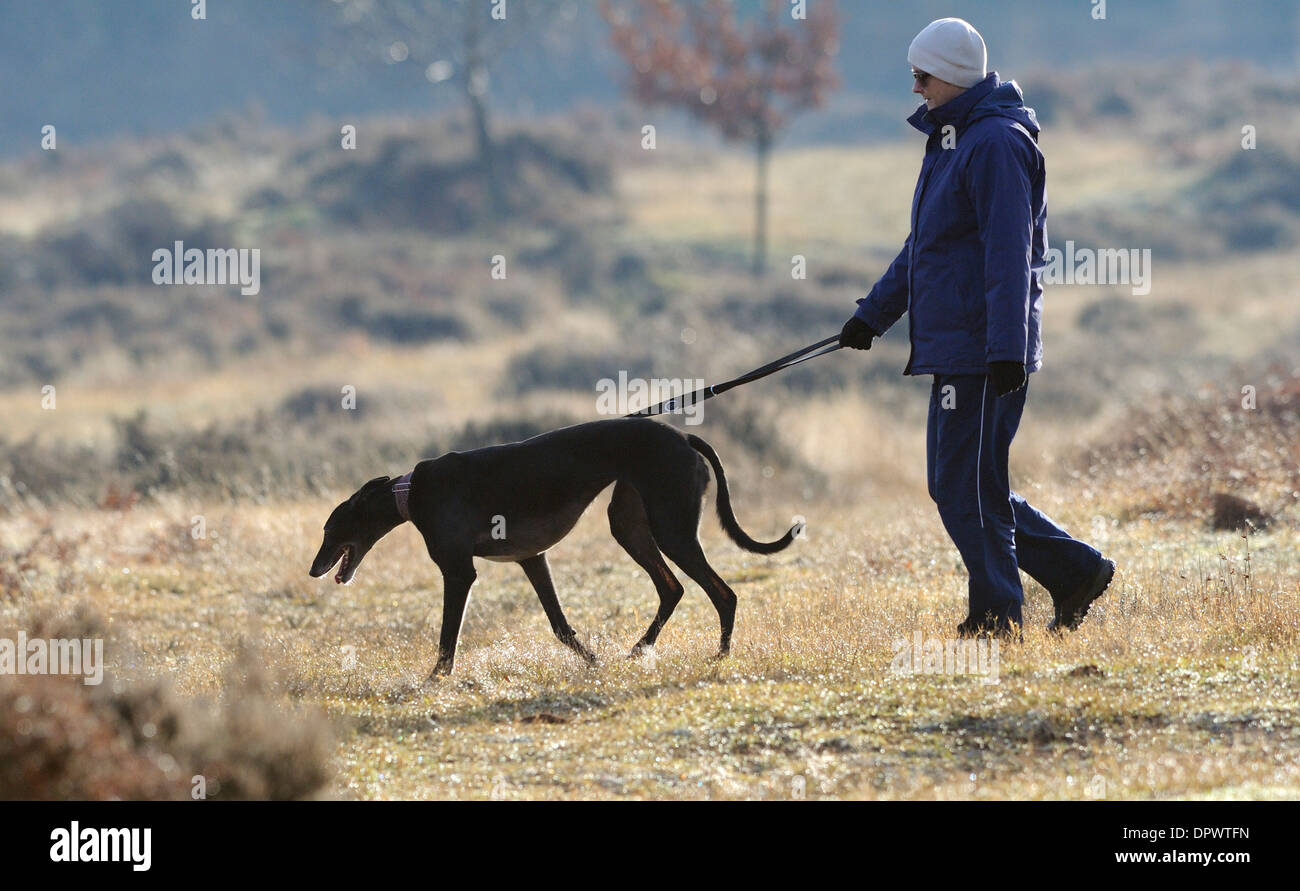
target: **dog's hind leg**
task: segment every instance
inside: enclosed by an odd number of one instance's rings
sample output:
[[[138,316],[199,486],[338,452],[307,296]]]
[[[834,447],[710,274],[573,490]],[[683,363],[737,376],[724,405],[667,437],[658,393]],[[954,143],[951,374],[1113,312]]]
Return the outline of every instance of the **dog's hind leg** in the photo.
[[[591,666],[597,662],[594,655],[579,642],[575,631],[569,624],[561,609],[552,581],[545,553],[518,561],[537,593],[555,635],[563,644],[573,650]]]
[[[633,648],[631,655],[637,656],[645,649],[654,645],[664,625],[671,616],[684,593],[684,588],[672,572],[655,543],[640,495],[631,485],[621,481],[616,484],[608,510],[610,529],[615,539],[642,569],[646,571],[655,585],[661,603],[655,616],[646,632]]]
[[[737,601],[737,596],[708,563],[697,537],[700,512],[700,493],[686,493],[661,490],[646,501],[647,516],[655,541],[664,554],[704,590],[718,612],[721,626],[719,659],[729,653]]]
[[[677,533],[671,533],[667,536],[655,536],[665,554],[702,588],[717,610],[720,621],[720,644],[718,658],[725,657],[729,653],[738,598],[733,591],[708,563],[699,542],[692,537],[685,541],[672,537]]]
[[[684,480],[683,484],[662,486],[642,493],[647,518],[654,540],[663,553],[704,590],[718,612],[721,627],[719,658],[729,653],[737,601],[736,595],[708,563],[697,537],[707,472],[703,467],[703,460],[698,460],[694,480]]]

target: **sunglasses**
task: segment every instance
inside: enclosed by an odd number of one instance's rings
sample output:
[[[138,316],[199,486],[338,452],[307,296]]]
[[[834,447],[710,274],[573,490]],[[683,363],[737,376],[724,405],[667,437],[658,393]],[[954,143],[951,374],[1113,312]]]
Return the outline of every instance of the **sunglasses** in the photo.
[[[921,71],[913,70],[912,75],[916,83],[924,87],[931,75],[928,73]]]

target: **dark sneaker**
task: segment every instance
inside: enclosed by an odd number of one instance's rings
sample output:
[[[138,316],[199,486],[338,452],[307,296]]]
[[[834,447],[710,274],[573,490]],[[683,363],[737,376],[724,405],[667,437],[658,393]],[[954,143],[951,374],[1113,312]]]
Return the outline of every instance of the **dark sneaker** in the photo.
[[[992,621],[981,622],[969,617],[958,625],[956,631],[958,638],[966,639],[981,638],[995,638],[1002,641],[1015,642],[1023,642],[1023,637],[1019,625],[1006,621]]]
[[[1074,590],[1058,598],[1054,596],[1055,616],[1048,624],[1048,630],[1059,633],[1068,630],[1075,630],[1082,622],[1094,602],[1101,597],[1111,582],[1116,568],[1114,562],[1108,559],[1103,559],[1102,563],[1093,575],[1082,583]]]

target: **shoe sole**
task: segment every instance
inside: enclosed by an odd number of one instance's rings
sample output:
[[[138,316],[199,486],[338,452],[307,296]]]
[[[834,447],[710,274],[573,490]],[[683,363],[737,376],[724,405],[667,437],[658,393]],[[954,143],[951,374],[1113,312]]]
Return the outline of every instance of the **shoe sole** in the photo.
[[[1076,630],[1086,617],[1092,604],[1104,594],[1113,580],[1116,567],[1113,561],[1107,560],[1095,579],[1084,594],[1077,596],[1058,606],[1055,617],[1048,625],[1048,630],[1057,633]],[[1062,621],[1062,616],[1069,616],[1068,621]]]

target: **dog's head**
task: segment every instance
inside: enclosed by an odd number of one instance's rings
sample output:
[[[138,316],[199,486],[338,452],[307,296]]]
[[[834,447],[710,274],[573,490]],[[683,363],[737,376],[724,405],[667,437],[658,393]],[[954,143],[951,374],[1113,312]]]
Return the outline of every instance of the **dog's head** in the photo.
[[[325,524],[323,543],[309,571],[310,577],[319,578],[329,571],[336,563],[340,564],[335,577],[336,583],[343,584],[350,582],[363,558],[378,540],[396,525],[397,514],[388,476],[371,479],[347,500],[336,507]]]

